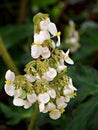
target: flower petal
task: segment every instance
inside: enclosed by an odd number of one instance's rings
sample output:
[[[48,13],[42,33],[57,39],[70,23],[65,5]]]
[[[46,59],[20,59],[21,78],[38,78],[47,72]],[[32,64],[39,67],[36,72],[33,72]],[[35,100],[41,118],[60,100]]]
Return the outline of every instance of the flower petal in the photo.
[[[65,89],[63,92],[64,95],[66,96],[71,95],[74,91],[70,89]]]
[[[50,38],[50,33],[49,35],[48,31],[40,31],[39,34],[34,34],[34,42],[37,42],[41,44],[46,40],[49,40]]]
[[[70,78],[68,87],[72,90],[76,90],[74,91],[78,90],[73,86],[72,79]]]
[[[21,94],[21,90],[20,89],[16,89],[14,93],[14,98],[18,98]]]
[[[47,30],[50,22],[50,19],[48,17],[46,20],[42,20],[40,23],[40,29],[43,30]]]
[[[40,112],[44,111],[45,108],[44,103],[40,103],[39,106],[39,110]]]
[[[18,98],[25,99],[26,97],[26,91],[20,88],[21,89],[16,89],[14,93],[14,98]]]
[[[64,96],[59,96],[61,97],[56,99],[56,104],[59,105],[65,102],[65,100]]]
[[[65,69],[66,68],[68,67],[64,65],[59,65],[57,69],[58,73],[59,73]]]
[[[74,64],[74,62],[69,56],[69,50],[70,52],[69,48],[65,54],[62,50],[62,53],[64,57],[65,62],[69,64]]]
[[[49,71],[47,71],[47,76],[52,78],[56,77],[57,73],[57,71],[53,68],[49,68]]]
[[[50,89],[48,92],[48,93],[50,96],[50,97],[54,99],[55,97],[56,99],[56,93],[54,89]]]
[[[65,108],[67,107],[67,103],[63,103],[65,102],[61,103],[57,106],[58,109]]]
[[[29,80],[27,81],[34,82],[35,81],[35,77],[33,75],[29,74],[25,74],[25,77]]]
[[[39,94],[38,97],[38,101],[44,104],[49,102],[50,98],[48,93],[43,93],[45,94]]]
[[[30,107],[31,107],[32,103],[28,102],[30,101],[25,100],[24,103],[24,108],[27,109]]]
[[[30,103],[32,103],[36,102],[37,98],[36,94],[34,93],[32,94],[27,94],[27,98]]]
[[[41,46],[33,45],[31,47],[31,55],[33,58],[37,58],[41,55],[42,51],[42,47]]]
[[[59,110],[57,109],[52,110],[49,114],[50,118],[55,120],[59,118],[60,118],[61,114]]]
[[[47,111],[50,111],[55,109],[56,107],[57,106],[53,103],[49,102],[46,106],[47,107],[45,107]]]
[[[50,51],[48,47],[42,47],[42,54],[41,54],[44,59],[51,57],[50,56]]]
[[[70,96],[65,96],[65,102],[69,102],[70,100]]]
[[[57,36],[58,40],[56,44],[57,47],[61,46],[60,45],[60,36]]]
[[[65,54],[65,55],[69,55],[69,53],[70,49],[68,49],[66,53]],[[63,51],[62,50],[62,52],[63,52]]]
[[[8,70],[5,75],[5,79],[10,81],[13,82],[14,82],[15,78],[15,76],[14,72],[13,72],[10,70]]]
[[[15,89],[14,85],[6,85],[5,83],[4,89],[6,93],[10,96],[13,96],[14,94]]]
[[[42,75],[42,79],[46,80],[47,81],[52,81],[55,77],[57,75],[57,71],[53,68],[49,68],[49,71],[45,72],[43,76]]]
[[[70,64],[74,64],[73,60],[69,57],[65,59],[66,63]]]
[[[24,100],[20,98],[14,98],[13,103],[15,106],[23,106],[24,104]]]
[[[58,35],[57,34],[57,29],[55,24],[51,22],[49,25],[48,29],[50,33],[54,36]]]

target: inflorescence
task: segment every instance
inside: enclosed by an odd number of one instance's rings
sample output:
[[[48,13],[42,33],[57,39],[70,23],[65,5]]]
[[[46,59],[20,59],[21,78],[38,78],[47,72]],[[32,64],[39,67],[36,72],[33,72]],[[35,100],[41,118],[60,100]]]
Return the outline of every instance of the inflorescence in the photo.
[[[78,90],[73,86],[72,79],[67,74],[67,65],[66,67],[65,63],[71,64],[74,64],[73,60],[69,57],[69,48],[66,53],[62,50],[58,49],[60,45],[60,35],[61,33],[57,31],[56,25],[52,22],[50,20],[48,14],[46,14],[38,13],[38,14],[34,16],[33,20],[34,24],[34,41],[31,46],[31,55],[33,59],[33,60],[28,63],[24,69],[25,73],[26,74],[22,75],[15,76],[15,73],[10,70],[7,71],[5,75],[5,79],[6,79],[4,88],[6,93],[10,96],[13,96],[13,104],[16,106],[22,106],[26,109],[30,108],[35,102],[37,102],[39,107],[39,111],[43,113],[45,113],[49,112],[49,115],[51,119],[58,119],[64,111],[67,106],[67,105],[71,98],[73,98],[76,96],[76,92],[74,91]]]

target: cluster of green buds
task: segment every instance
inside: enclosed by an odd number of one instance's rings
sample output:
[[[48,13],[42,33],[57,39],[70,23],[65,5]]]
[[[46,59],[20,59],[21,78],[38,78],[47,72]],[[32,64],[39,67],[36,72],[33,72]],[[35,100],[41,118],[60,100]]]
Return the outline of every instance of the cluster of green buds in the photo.
[[[37,103],[39,108],[39,112],[45,113],[49,112],[49,114],[50,118],[55,120],[59,118],[64,111],[67,105],[71,98],[73,98],[76,96],[76,92],[74,91],[78,90],[73,86],[72,80],[67,74],[67,66],[64,64],[74,64],[73,60],[69,57],[69,48],[66,53],[62,50],[58,49],[60,45],[60,32],[57,31],[56,25],[52,22],[50,20],[48,14],[46,14],[38,13],[38,14],[34,16],[33,20],[34,24],[34,41],[31,46],[31,55],[33,59],[26,66],[24,70],[26,74],[15,76],[15,73],[10,70],[8,70],[5,75],[6,83],[4,87],[5,91],[9,96],[13,96],[13,104],[16,106],[22,106],[26,109],[30,108],[35,102]]]

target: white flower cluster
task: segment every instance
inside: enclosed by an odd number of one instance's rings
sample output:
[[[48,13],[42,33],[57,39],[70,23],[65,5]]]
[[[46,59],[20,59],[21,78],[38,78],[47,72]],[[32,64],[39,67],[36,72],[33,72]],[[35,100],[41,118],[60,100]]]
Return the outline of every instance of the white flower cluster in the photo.
[[[34,58],[38,58],[40,56],[45,59],[45,58],[49,58],[51,54],[49,49],[46,45],[45,47],[43,46],[44,42],[44,41],[49,40],[50,40],[51,36],[52,38],[57,36],[57,40],[58,39],[56,43],[56,46],[60,46],[60,32],[57,32],[57,29],[55,24],[49,21],[51,20],[48,18],[47,18],[45,19],[41,21],[40,21],[39,25],[40,27],[40,31],[39,33],[35,33],[34,36],[34,43],[31,47],[31,56]],[[54,47],[55,47],[55,45],[54,41],[51,41]]]
[[[39,109],[40,112],[45,113],[49,112],[49,114],[50,118],[55,120],[59,118],[63,112],[71,98],[74,98],[76,95],[75,91],[78,90],[73,86],[72,82],[72,79],[66,75],[67,65],[66,67],[65,62],[69,64],[74,64],[73,60],[69,57],[69,50],[65,53],[61,50],[57,49],[58,46],[60,46],[60,32],[58,32],[55,24],[51,22],[47,15],[38,14],[37,17],[38,20],[36,20],[37,24],[37,26],[35,30],[34,38],[34,42],[31,47],[31,55],[35,60],[32,61],[27,64],[25,70],[26,74],[25,75],[15,76],[14,72],[10,70],[7,71],[5,76],[6,82],[5,87],[4,85],[5,92],[10,96],[14,96],[13,103],[16,106],[22,106],[26,109],[30,107],[36,102],[38,103]],[[55,38],[57,38],[56,40],[55,42]]]
[[[70,20],[69,23],[70,24],[66,27],[66,31],[67,35],[65,37],[65,42],[70,49],[71,53],[72,52],[78,51],[76,50],[80,47],[79,40],[79,34],[77,30],[75,29],[75,25],[74,21]]]

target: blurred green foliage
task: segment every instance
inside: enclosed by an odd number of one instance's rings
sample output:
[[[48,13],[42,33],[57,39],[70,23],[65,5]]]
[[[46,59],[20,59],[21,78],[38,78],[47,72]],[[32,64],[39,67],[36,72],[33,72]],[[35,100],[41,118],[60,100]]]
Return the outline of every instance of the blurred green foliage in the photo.
[[[23,73],[24,66],[32,59],[30,55],[30,47],[32,43],[33,39],[33,26],[32,19],[35,14],[39,12],[48,13],[50,16],[51,20],[57,24],[58,30],[62,31],[61,39],[62,43],[61,45],[62,49],[66,51],[66,45],[64,41],[64,36],[67,34],[64,34],[64,30],[70,19],[72,19],[76,24],[76,28],[79,32],[80,36],[80,47],[75,53],[71,54],[72,60],[73,58],[75,62],[74,66],[69,66],[68,71],[69,76],[72,77],[75,86],[78,90],[76,99],[72,99],[61,118],[56,121],[50,120],[47,114],[39,114],[35,124],[35,128],[39,130],[46,130],[44,129],[51,130],[98,130],[98,124],[97,122],[98,118],[98,80],[98,0],[91,1],[87,0],[64,0],[66,1],[60,0],[47,0],[43,1],[35,0],[27,0],[29,1],[23,0],[19,1],[6,0],[4,1],[2,0],[0,7],[0,35],[2,38],[5,46],[12,58],[16,66],[17,66],[21,73]],[[27,110],[17,107],[13,106],[11,98],[6,95],[3,89],[5,77],[4,78],[5,73],[8,68],[4,62],[0,54],[0,129],[5,128],[6,130],[10,129],[11,130],[17,128],[22,128],[23,124],[20,122],[22,121],[26,124],[25,122],[29,120],[33,114],[33,107]],[[21,9],[22,8],[23,13],[21,17]],[[22,6],[24,2],[25,6]],[[23,127],[25,130],[27,129]]]

